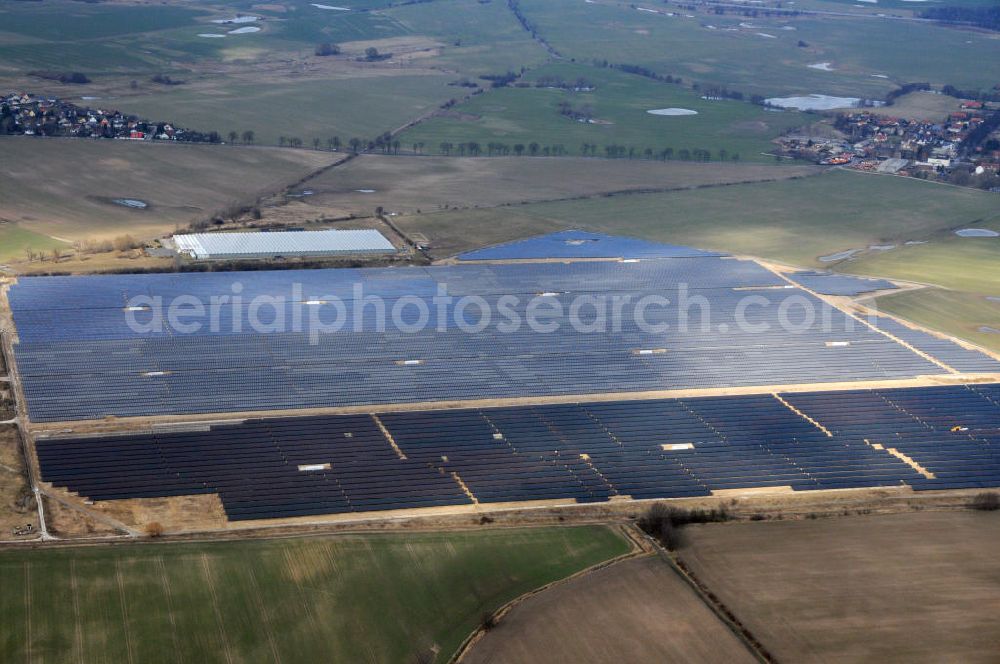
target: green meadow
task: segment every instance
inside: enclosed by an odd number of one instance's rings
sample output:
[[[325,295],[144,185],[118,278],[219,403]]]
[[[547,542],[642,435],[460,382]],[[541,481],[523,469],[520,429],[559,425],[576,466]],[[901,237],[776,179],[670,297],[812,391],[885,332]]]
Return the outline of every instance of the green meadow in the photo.
[[[772,146],[770,139],[782,131],[810,121],[808,116],[793,112],[770,112],[748,103],[733,101],[710,101],[685,88],[610,69],[602,69],[570,64],[553,64],[529,72],[522,78],[530,87],[507,87],[490,90],[408,130],[402,137],[406,143],[423,142],[427,151],[442,152],[441,143],[479,142],[485,150],[487,143],[562,145],[568,154],[581,155],[583,144],[594,144],[598,155],[605,156],[605,145],[622,145],[635,148],[641,157],[647,148],[656,153],[669,147],[677,159],[683,150],[708,149],[713,160],[730,159],[737,155],[741,161],[775,161],[765,154]],[[572,84],[581,78],[595,89],[581,92],[550,87],[535,87],[536,83],[547,78],[560,79]],[[697,115],[675,116],[652,115],[646,111],[666,108],[681,108],[695,111]],[[587,122],[561,113],[560,105],[568,105],[572,112],[590,118]]]
[[[146,544],[1,552],[0,561],[0,645],[4,661],[179,663],[207,664],[215,662],[380,662],[447,661],[484,615],[521,594],[628,551],[626,540],[608,527],[595,526],[523,530],[340,536],[210,543]]]

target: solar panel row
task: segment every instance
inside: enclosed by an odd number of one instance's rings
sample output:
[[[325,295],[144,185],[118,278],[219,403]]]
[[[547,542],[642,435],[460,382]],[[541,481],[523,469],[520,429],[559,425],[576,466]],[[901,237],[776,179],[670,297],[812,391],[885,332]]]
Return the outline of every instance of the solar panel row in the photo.
[[[981,352],[965,348],[947,339],[941,338],[928,333],[910,328],[892,319],[879,317],[876,322],[879,328],[924,352],[936,358],[959,371],[971,373],[980,372],[992,373],[1000,372],[1000,362]]]
[[[784,281],[754,262],[714,255],[621,262],[470,264],[414,268],[23,278],[10,291],[19,338],[16,353],[32,420],[42,422],[92,418],[289,409],[354,405],[841,381],[893,379],[945,372],[941,367]],[[213,298],[233,297],[233,283],[239,282],[242,304],[225,301],[194,318],[197,330],[167,321],[161,329],[130,325],[128,315],[141,325],[151,319],[151,311],[123,311],[131,296],[141,294],[163,304],[185,295],[210,304]],[[1000,371],[1000,364],[983,354],[908,329],[899,335],[961,370]],[[481,306],[441,309],[433,297],[444,283],[452,295],[477,294],[490,317],[485,323]],[[351,297],[357,283],[383,303],[354,304]],[[344,325],[332,333],[312,326],[313,320]],[[348,298],[341,311],[323,293]],[[503,309],[501,299],[513,295],[519,300]],[[641,308],[637,304],[652,295],[661,299]],[[265,306],[250,305],[254,297],[270,298]],[[604,299],[582,303],[580,295]],[[409,305],[392,312],[409,295]]]
[[[792,281],[814,292],[825,295],[853,296],[879,290],[895,289],[897,287],[892,282],[884,279],[874,279],[842,275],[821,271],[801,271],[787,275]]]
[[[467,261],[484,260],[515,260],[561,258],[661,258],[724,255],[683,246],[660,244],[629,237],[615,236],[576,230],[567,230],[485,248],[459,255],[459,260]]]
[[[200,431],[89,438],[41,439],[35,442],[44,480],[97,500],[218,492],[230,519],[239,520],[481,503],[541,500],[605,501],[613,497],[660,498],[706,495],[718,490],[786,486],[798,491],[907,485],[917,489],[1000,486],[1000,384],[907,389],[785,394],[781,398],[828,429],[829,435],[771,395],[387,413],[376,416],[350,415],[257,420]],[[923,472],[904,461],[900,454],[918,463]]]

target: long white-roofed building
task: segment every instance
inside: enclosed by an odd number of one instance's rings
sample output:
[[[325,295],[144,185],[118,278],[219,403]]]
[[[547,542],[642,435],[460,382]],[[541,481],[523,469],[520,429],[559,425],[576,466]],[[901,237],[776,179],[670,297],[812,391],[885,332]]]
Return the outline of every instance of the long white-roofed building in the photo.
[[[329,257],[353,255],[384,255],[396,253],[397,249],[383,234],[373,229],[356,230],[337,230],[213,233],[177,235],[173,237],[177,251],[201,260],[220,259],[262,259],[282,257]]]

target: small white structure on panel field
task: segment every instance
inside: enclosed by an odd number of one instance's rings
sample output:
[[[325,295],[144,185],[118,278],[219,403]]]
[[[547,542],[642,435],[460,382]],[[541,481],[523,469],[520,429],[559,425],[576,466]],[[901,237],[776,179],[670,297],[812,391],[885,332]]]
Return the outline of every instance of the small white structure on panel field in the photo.
[[[178,253],[187,254],[196,259],[256,259],[302,257],[324,257],[354,255],[384,255],[396,253],[396,247],[376,229],[359,230],[336,230],[220,233],[174,235],[173,239]]]

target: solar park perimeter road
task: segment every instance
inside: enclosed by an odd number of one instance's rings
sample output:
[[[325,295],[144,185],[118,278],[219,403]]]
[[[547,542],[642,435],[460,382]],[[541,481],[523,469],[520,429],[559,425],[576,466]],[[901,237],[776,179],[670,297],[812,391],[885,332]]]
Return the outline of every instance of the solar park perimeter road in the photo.
[[[481,616],[524,593],[629,551],[627,541],[611,528],[594,526],[450,533],[321,537],[233,542],[135,545],[0,552],[0,659],[4,662],[106,662],[110,664],[302,662],[413,662],[419,654],[439,652],[437,661],[445,662],[479,623]]]

